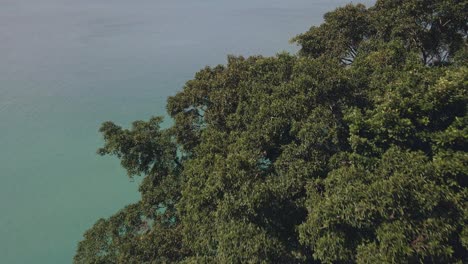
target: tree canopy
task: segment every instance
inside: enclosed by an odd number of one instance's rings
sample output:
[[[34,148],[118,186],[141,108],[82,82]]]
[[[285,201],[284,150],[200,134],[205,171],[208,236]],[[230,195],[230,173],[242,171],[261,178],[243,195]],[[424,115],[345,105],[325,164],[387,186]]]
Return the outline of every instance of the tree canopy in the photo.
[[[170,128],[161,129],[162,116],[135,122],[130,130],[110,122],[103,123],[101,129],[105,142],[98,154],[117,156],[130,177],[140,175],[144,177],[140,186],[141,200],[123,209],[109,219],[101,219],[85,233],[74,258],[74,263],[466,263],[468,259],[468,123],[467,108],[468,98],[467,33],[468,0],[378,0],[373,7],[350,4],[325,14],[325,22],[292,39],[301,47],[298,54],[281,53],[273,57],[253,56],[248,58],[229,56],[227,64],[203,68],[174,96],[168,99],[167,110],[174,122]]]

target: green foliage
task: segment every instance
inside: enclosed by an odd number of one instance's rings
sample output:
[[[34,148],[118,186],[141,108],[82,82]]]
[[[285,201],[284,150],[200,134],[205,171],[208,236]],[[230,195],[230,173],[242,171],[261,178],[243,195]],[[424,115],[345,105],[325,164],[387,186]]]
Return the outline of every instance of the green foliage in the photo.
[[[171,142],[171,138],[167,131],[160,131],[160,125],[162,121],[162,117],[155,117],[147,122],[141,121],[134,121],[131,130],[123,129],[111,122],[106,122],[101,125],[100,132],[104,135],[105,145],[97,151],[99,155],[115,155],[121,160],[121,164],[127,171],[129,176],[151,173],[153,171],[174,167],[175,164],[170,164],[176,161],[176,145]]]
[[[124,209],[108,219],[101,219],[85,234],[75,257],[75,263],[460,263],[468,261],[468,180],[468,115],[468,69],[466,65],[466,1],[380,1],[372,9],[361,5],[349,5],[326,14],[324,23],[295,38],[302,48],[298,55],[282,53],[274,57],[253,56],[248,58],[229,56],[227,65],[204,68],[176,95],[168,99],[167,111],[175,122],[169,129],[161,129],[162,118],[153,118],[147,122],[138,121],[128,130],[107,121],[101,128],[105,142],[98,154],[117,156],[130,176],[145,175],[140,187],[141,201]]]
[[[313,27],[307,32],[298,36],[292,40],[302,46],[300,53],[304,55],[316,58],[322,56],[332,56],[339,59],[344,63],[351,63],[357,54],[364,51],[359,49],[362,43],[370,39],[387,41],[398,40],[403,41],[405,48],[418,52],[421,56],[423,63],[428,64],[441,64],[451,62],[453,58],[460,49],[466,48],[466,40],[468,28],[468,2],[464,0],[378,0],[374,7],[367,9],[362,5],[348,5],[325,15],[325,23],[317,27]]]
[[[85,240],[79,244],[74,262],[77,263],[169,263],[181,261],[186,254],[182,247],[182,242],[180,239],[180,226],[173,221],[169,222],[162,221],[158,216],[153,221],[145,215],[144,210],[140,203],[127,206],[127,207],[108,219],[101,219],[89,230],[84,235]]]
[[[296,42],[302,46],[300,54],[317,58],[323,56],[328,56],[339,59],[344,63],[351,63],[356,56],[362,41],[372,36],[375,32],[374,26],[371,23],[371,15],[369,11],[364,5],[360,4],[356,5],[349,4],[344,7],[339,8],[332,12],[326,13],[324,16],[325,23],[319,26],[312,26],[309,31],[294,38],[290,41]]]

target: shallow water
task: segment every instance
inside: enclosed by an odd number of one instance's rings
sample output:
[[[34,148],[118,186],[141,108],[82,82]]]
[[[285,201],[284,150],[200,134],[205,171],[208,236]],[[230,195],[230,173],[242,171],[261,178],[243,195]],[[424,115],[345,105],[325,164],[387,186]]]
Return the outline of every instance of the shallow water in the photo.
[[[70,263],[77,243],[81,239],[82,233],[100,217],[106,217],[138,198],[136,182],[131,184],[115,159],[98,157],[95,152],[102,142],[97,130],[103,121],[112,120],[126,126],[134,119],[146,119],[153,115],[165,115],[165,99],[176,92],[202,67],[225,62],[226,54],[250,55],[255,54],[272,55],[281,50],[294,52],[296,48],[287,43],[290,38],[321,22],[323,13],[348,1],[312,0],[237,0],[134,0],[0,0],[0,251],[0,263]]]

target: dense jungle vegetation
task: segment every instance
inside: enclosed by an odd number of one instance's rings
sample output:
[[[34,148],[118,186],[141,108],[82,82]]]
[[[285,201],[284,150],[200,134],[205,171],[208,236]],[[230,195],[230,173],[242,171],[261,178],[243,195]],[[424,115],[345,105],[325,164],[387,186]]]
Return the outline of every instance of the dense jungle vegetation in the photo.
[[[167,100],[167,110],[174,124],[166,129],[161,129],[162,117],[155,117],[147,121],[135,121],[129,130],[107,121],[100,129],[105,141],[98,154],[117,156],[130,177],[143,176],[140,188],[141,200],[124,208],[108,219],[101,219],[85,233],[73,261],[78,263],[468,263],[468,201],[467,30],[468,0],[378,0],[374,6],[368,8],[361,4],[350,4],[325,14],[323,24],[295,37],[292,41],[300,46],[298,54],[281,53],[273,57],[243,57],[229,56],[227,64],[202,69],[174,96]]]

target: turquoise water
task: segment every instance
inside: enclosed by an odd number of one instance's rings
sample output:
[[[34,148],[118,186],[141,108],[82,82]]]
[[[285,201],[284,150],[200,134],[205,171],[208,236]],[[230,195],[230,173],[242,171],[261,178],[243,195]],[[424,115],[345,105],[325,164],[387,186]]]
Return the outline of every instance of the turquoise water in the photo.
[[[106,217],[138,198],[137,183],[130,182],[116,159],[98,157],[95,152],[102,142],[97,130],[103,121],[111,120],[126,126],[136,119],[146,119],[153,115],[165,115],[165,98],[177,92],[201,67],[225,62],[226,54],[255,54],[272,55],[281,50],[295,51],[295,47],[288,44],[288,39],[322,21],[322,13],[347,1],[303,0],[240,0],[236,1],[206,0],[21,0],[0,0],[0,251],[0,263],[70,263],[77,243],[85,230],[101,217]]]

